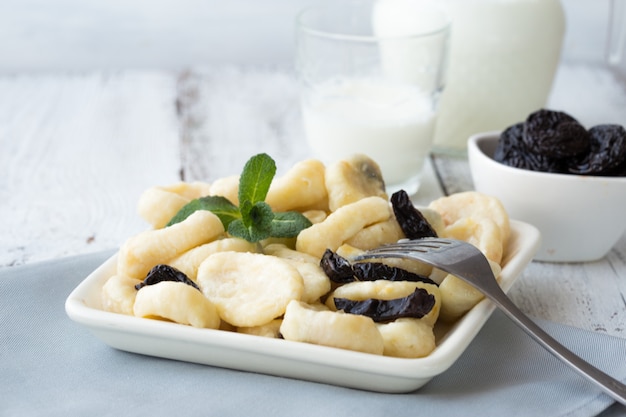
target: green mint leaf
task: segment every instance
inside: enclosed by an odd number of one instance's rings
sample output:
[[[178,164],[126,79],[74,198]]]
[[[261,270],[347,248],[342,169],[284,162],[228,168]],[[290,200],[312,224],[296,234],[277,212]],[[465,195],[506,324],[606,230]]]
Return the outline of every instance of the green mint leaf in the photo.
[[[248,229],[243,223],[242,219],[237,219],[230,223],[228,228],[228,232],[231,236],[247,240],[247,241],[252,242]]]
[[[229,226],[228,231],[231,235],[242,238],[254,243],[267,238],[271,236],[272,226],[272,220],[274,215],[269,205],[264,202],[258,202],[254,205],[246,204],[246,215],[239,219],[232,222]]]
[[[253,205],[249,200],[248,202],[247,200],[240,203],[239,210],[243,224],[247,227],[251,225],[250,216],[250,212],[252,209]]]
[[[269,232],[271,229],[271,225],[274,214],[271,208],[267,203],[263,202],[258,202],[253,205],[248,213],[247,223],[248,227],[253,227],[259,229],[264,229]],[[246,223],[246,220],[243,221]]]
[[[272,181],[276,172],[276,166],[274,160],[268,155],[264,153],[253,156],[248,161],[244,167],[240,177],[238,194],[240,205],[247,201],[253,204],[264,201]]]
[[[293,211],[291,212],[284,212],[274,213],[271,225],[271,231],[270,233],[272,237],[295,237],[303,230],[311,226],[312,224],[305,216],[298,212]]]
[[[241,217],[239,209],[227,199],[225,197],[217,196],[206,196],[191,201],[181,208],[177,214],[168,222],[167,226],[170,226],[184,220],[193,213],[198,210],[209,210],[219,217],[225,229],[228,229],[229,225],[232,221]]]
[[[296,237],[301,230],[311,226],[311,222],[299,212],[290,212],[274,213],[269,205],[264,202],[276,172],[276,166],[274,160],[266,154],[262,153],[254,156],[246,163],[240,177],[239,186],[239,208],[223,196],[208,196],[193,200],[184,206],[170,221],[167,226],[173,225],[185,219],[194,212],[198,210],[207,210],[216,214],[230,235],[255,243],[270,237]]]

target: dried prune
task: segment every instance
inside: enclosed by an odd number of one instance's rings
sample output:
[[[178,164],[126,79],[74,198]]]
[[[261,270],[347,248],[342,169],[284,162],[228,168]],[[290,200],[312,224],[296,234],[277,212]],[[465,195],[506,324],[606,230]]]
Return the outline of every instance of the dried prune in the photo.
[[[329,249],[326,249],[320,261],[320,266],[331,281],[341,284],[356,281],[351,263],[346,259]]]
[[[527,151],[522,139],[524,127],[524,123],[522,122],[507,127],[500,135],[493,157],[497,162],[504,162],[513,159],[517,159],[517,153]]]
[[[527,148],[536,154],[559,159],[573,157],[585,153],[589,148],[590,143],[589,134],[585,128],[575,118],[564,112],[542,109],[530,114],[525,121],[524,126],[523,141]]]
[[[185,273],[171,266],[163,264],[160,264],[153,267],[148,273],[145,279],[134,286],[138,290],[147,285],[153,285],[163,281],[170,281],[181,282],[200,290],[196,283],[189,279]]]
[[[326,249],[320,262],[320,266],[332,282],[339,284],[343,284],[359,280],[362,281],[387,280],[392,281],[402,281],[421,282],[438,285],[428,277],[405,270],[401,268],[391,266],[378,262],[361,262],[353,264],[348,260],[329,249]]]
[[[406,238],[411,239],[417,239],[425,237],[437,237],[436,232],[426,219],[412,203],[408,194],[404,190],[400,190],[391,195],[391,199],[392,206],[396,219]]]
[[[495,160],[505,165],[517,168],[544,172],[561,173],[565,171],[565,165],[562,160],[549,157],[537,154],[528,149],[523,140],[524,127],[524,123],[517,123],[507,128],[501,133],[494,155]]]
[[[623,126],[608,124],[595,126],[583,133],[584,127],[573,117],[563,112],[541,109],[529,115],[525,122],[515,124],[504,130],[500,136],[493,158],[497,161],[508,166],[536,171],[571,174],[605,176],[626,176],[626,131]]]
[[[595,126],[589,129],[590,143],[590,152],[580,159],[574,162],[569,168],[569,173],[584,175],[612,175],[619,174],[621,168],[626,162],[626,129],[620,125],[608,124]]]
[[[605,173],[606,176],[613,176],[617,177],[626,176],[626,158],[622,163],[615,168]]]
[[[371,318],[376,322],[383,322],[405,317],[417,318],[421,318],[430,312],[435,304],[435,297],[422,288],[416,288],[414,292],[405,297],[390,300],[368,299],[361,301],[357,301],[344,298],[334,298],[334,303],[338,310],[342,310],[347,313],[363,315]]]
[[[391,281],[401,281],[422,282],[437,285],[433,280],[428,277],[405,270],[401,268],[391,266],[378,262],[360,262],[352,265],[352,268],[357,279],[361,281],[386,280]]]

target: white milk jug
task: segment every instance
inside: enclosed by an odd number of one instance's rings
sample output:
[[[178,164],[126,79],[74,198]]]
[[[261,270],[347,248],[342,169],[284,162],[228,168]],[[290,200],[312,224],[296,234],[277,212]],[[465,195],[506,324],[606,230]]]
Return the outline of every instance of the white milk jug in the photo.
[[[439,0],[446,9],[452,21],[448,76],[440,102],[434,145],[436,150],[463,153],[469,136],[479,132],[503,129],[510,125],[524,120],[528,114],[544,106],[548,97],[559,60],[565,27],[564,13],[559,0]]]

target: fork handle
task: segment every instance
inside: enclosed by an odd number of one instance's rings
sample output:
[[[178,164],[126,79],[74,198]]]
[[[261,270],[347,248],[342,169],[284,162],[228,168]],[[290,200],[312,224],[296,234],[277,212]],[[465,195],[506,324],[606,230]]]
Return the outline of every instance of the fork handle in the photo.
[[[491,294],[487,296],[515,323],[547,350],[565,363],[569,365],[583,376],[598,386],[609,395],[622,404],[626,406],[626,385],[603,372],[572,352],[547,333],[526,315],[502,292],[502,296]]]

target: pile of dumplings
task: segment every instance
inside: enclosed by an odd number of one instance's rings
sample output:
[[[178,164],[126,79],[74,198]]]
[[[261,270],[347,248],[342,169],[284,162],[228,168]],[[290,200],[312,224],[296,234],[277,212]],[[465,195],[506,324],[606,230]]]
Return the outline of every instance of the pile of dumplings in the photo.
[[[405,238],[393,212],[378,165],[366,155],[356,155],[327,166],[315,159],[301,161],[272,183],[265,201],[276,211],[299,211],[314,224],[294,238],[271,238],[255,243],[230,236],[217,216],[210,211],[198,210],[181,222],[165,227],[170,219],[187,203],[202,196],[219,195],[238,205],[238,176],[222,178],[212,183],[186,182],[149,188],[142,195],[137,206],[140,215],[152,228],[125,240],[117,256],[116,273],[104,283],[101,294],[102,306],[105,311],[145,318],[168,321],[197,328],[215,329],[321,345],[393,357],[416,358],[429,355],[436,346],[434,327],[439,322],[454,322],[482,299],[483,295],[459,279],[419,262],[395,259],[384,262],[431,278],[436,283],[379,280],[332,283],[319,263],[327,248],[349,260],[369,249]],[[486,255],[496,276],[500,273],[503,256],[510,233],[509,218],[498,199],[475,192],[464,192],[441,198],[419,209],[439,236],[471,242]],[[350,314],[337,310],[333,301],[336,297],[358,300],[374,299],[389,300],[408,296],[419,287],[435,297],[435,306],[422,318],[401,318],[381,324],[364,315]],[[156,265],[168,265],[185,274],[196,286],[182,282],[164,281],[151,285],[139,285]]]

